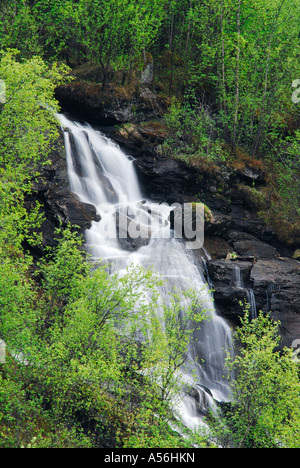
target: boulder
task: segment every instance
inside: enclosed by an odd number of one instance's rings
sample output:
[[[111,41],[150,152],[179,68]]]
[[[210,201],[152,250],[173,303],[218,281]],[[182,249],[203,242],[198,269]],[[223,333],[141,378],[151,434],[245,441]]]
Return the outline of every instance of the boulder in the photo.
[[[138,219],[135,219],[135,217],[128,214],[127,209],[120,209],[115,212],[116,223],[118,238],[119,243],[122,248],[128,251],[132,251],[136,250],[141,247],[146,245],[150,242],[151,236],[151,231],[149,226],[141,224]]]
[[[261,258],[275,258],[278,254],[275,248],[268,244],[262,242],[254,238],[253,239],[243,240],[238,241],[233,243],[234,250],[241,256],[248,256],[246,257],[252,256],[258,259]]]
[[[195,171],[191,169],[187,171],[184,164],[179,161],[167,158],[163,158],[157,155],[150,154],[136,159],[134,163],[145,194],[146,194],[154,201],[165,202],[170,204],[177,203],[184,203],[187,199],[188,187],[194,183],[195,175]]]

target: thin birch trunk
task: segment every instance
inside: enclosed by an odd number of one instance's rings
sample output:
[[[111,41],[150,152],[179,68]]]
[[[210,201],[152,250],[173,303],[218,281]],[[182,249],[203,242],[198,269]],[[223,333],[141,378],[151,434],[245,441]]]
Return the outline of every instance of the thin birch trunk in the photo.
[[[276,16],[274,22],[274,24],[269,37],[268,48],[266,63],[265,77],[264,84],[264,88],[262,102],[260,119],[258,131],[256,139],[253,146],[252,152],[255,157],[258,149],[262,134],[265,114],[266,112],[266,101],[268,88],[268,84],[270,67],[270,63],[271,49],[274,36],[276,32],[279,18],[283,7],[286,0],[282,0]]]
[[[240,48],[241,28],[241,10],[242,0],[238,0],[237,23],[237,42],[236,59],[236,63],[235,86],[235,103],[234,126],[234,130],[233,132],[234,142],[236,145],[237,135],[238,122],[239,112],[240,89],[240,58],[241,52]]]

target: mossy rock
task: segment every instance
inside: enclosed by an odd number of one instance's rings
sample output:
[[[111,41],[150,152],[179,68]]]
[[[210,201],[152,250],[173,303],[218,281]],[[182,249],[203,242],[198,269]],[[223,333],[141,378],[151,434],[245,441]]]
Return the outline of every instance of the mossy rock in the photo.
[[[212,223],[214,220],[213,214],[211,210],[206,204],[197,202],[193,202],[192,205],[192,211],[193,215],[195,215],[197,211],[197,206],[203,206],[204,208],[204,218],[205,222],[210,223]]]
[[[295,251],[292,257],[293,259],[298,260],[300,261],[300,249],[299,249]]]

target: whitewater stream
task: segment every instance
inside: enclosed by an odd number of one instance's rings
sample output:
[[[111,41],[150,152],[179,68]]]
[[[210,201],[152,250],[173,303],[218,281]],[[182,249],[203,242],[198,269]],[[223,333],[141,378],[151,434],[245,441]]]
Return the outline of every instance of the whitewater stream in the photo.
[[[156,204],[143,197],[132,158],[128,156],[111,140],[87,124],[83,125],[69,120],[66,116],[59,114],[58,118],[64,133],[68,172],[71,190],[84,202],[94,205],[101,218],[98,222],[93,222],[91,227],[86,233],[86,241],[87,249],[95,261],[100,259],[113,265],[112,271],[122,271],[131,264],[146,267],[152,266],[155,271],[167,280],[161,292],[163,300],[168,300],[168,294],[174,287],[181,291],[193,288],[197,293],[203,308],[209,313],[210,319],[201,323],[201,329],[194,331],[192,341],[189,346],[187,360],[182,370],[182,380],[191,390],[183,394],[176,408],[176,414],[187,427],[194,429],[200,424],[206,409],[213,406],[215,401],[228,401],[230,397],[230,384],[224,376],[225,353],[233,348],[230,326],[215,312],[213,298],[205,281],[204,270],[194,261],[193,250],[187,249],[184,241],[175,238],[170,227],[170,208],[165,205]],[[132,229],[138,226],[138,231],[143,234],[138,238],[128,239],[124,221],[132,221]],[[205,250],[203,256],[205,265]]]

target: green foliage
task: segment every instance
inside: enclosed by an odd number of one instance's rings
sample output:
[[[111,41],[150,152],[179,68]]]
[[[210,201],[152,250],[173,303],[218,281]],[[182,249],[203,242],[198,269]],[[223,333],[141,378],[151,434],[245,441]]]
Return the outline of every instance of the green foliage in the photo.
[[[132,266],[121,274],[110,275],[104,266],[90,264],[83,251],[78,236],[68,228],[59,234],[57,246],[34,272],[38,282],[30,278],[31,261],[24,258],[17,263],[4,258],[1,263],[0,300],[1,313],[0,336],[6,341],[9,356],[0,385],[1,411],[1,428],[4,446],[12,447],[29,446],[64,446],[65,440],[59,431],[70,433],[70,445],[116,446],[162,446],[163,441],[169,440],[170,446],[184,446],[181,437],[172,431],[169,424],[173,417],[172,410],[175,396],[181,387],[176,371],[184,364],[191,332],[207,317],[197,297],[192,292],[171,295],[169,305],[158,302],[162,281],[151,271]],[[187,302],[185,314],[182,309],[182,294]],[[13,404],[19,391],[18,405]],[[58,423],[61,429],[53,430]],[[19,429],[14,428],[18,419]]]
[[[277,158],[278,170],[276,171],[278,175],[278,183],[281,196],[286,202],[286,206],[289,205],[291,212],[291,216],[300,217],[300,130],[296,130],[295,135],[286,139],[284,144],[288,147],[283,153],[279,152],[276,153]]]
[[[68,64],[73,54],[80,60],[82,51],[81,36],[81,25],[84,18],[79,16],[84,13],[79,7],[78,3],[71,0],[56,0],[52,1],[46,0],[37,0],[33,2],[32,13],[39,23],[39,36],[42,49],[46,57],[52,61],[62,58],[66,60]]]
[[[217,137],[218,133],[216,123],[213,116],[210,115],[209,110],[204,107],[194,100],[190,103],[187,99],[183,104],[174,98],[171,103],[168,112],[164,117],[164,122],[168,129],[168,136],[159,149],[160,153],[177,157],[188,162],[193,161],[193,159],[202,157],[214,159],[218,159],[221,153],[221,145]]]
[[[78,63],[82,60],[90,60],[95,63],[100,63],[102,68],[102,80],[103,88],[105,87],[108,74],[111,70],[128,70],[136,59],[140,60],[141,53],[153,43],[164,16],[164,1],[144,2],[140,1],[132,2],[125,0],[99,0],[95,1],[85,0],[80,0],[76,2],[69,0],[50,2],[46,0],[34,1],[33,13],[40,21],[41,36],[45,53],[53,60],[63,58],[69,63]]]
[[[0,49],[15,48],[20,50],[23,58],[31,58],[33,55],[42,53],[42,48],[39,40],[38,29],[38,22],[32,13],[28,0],[20,0],[16,1],[6,0],[1,0],[0,23]]]
[[[22,47],[22,56],[27,57],[40,52],[50,61],[58,59],[74,65],[89,61],[101,65],[102,71],[101,80],[104,88],[115,71],[124,80],[128,70],[130,78],[132,67],[148,61],[146,52],[151,52],[154,57],[159,81],[160,74],[170,80],[169,89],[182,96],[192,88],[201,100],[203,110],[212,105],[217,117],[216,121],[224,137],[238,146],[243,145],[256,156],[265,150],[266,138],[276,129],[286,127],[285,117],[294,112],[291,96],[291,83],[298,75],[297,57],[299,53],[298,28],[300,10],[298,2],[283,0],[238,1],[233,4],[231,0],[205,0],[197,3],[192,0],[164,1],[150,1],[106,0],[65,0],[61,1],[35,0],[31,2],[23,0],[17,3],[5,1],[0,25],[3,31],[2,47]]]
[[[67,71],[66,67],[58,66],[55,62],[50,69],[41,58],[34,57],[26,61],[18,61],[16,57],[20,54],[16,51],[10,51],[2,54],[0,65],[0,77],[5,82],[6,92],[6,101],[0,106],[0,164],[17,168],[22,172],[28,170],[29,164],[31,176],[34,175],[34,169],[40,161],[46,164],[52,143],[58,138],[58,127],[53,113],[58,110],[58,105],[53,96],[56,86],[62,82]]]
[[[18,248],[24,239],[37,241],[33,228],[40,222],[39,205],[29,214],[24,207],[25,194],[30,192],[32,183],[35,177],[38,177],[38,168],[40,164],[46,164],[51,150],[51,146],[58,136],[58,127],[53,114],[58,109],[58,105],[53,96],[56,85],[62,82],[67,71],[66,67],[54,64],[49,68],[40,58],[36,57],[26,60],[18,60],[19,52],[11,50],[5,53],[1,53],[0,66],[0,77],[5,83],[5,102],[0,105],[0,229],[1,249]]]
[[[241,345],[241,349],[237,357],[228,359],[228,368],[235,373],[235,378],[232,384],[233,402],[220,420],[216,422],[215,428],[216,442],[225,446],[230,446],[242,448],[294,448],[299,447],[300,387],[298,374],[300,365],[294,360],[291,349],[285,349],[281,352],[277,350],[280,339],[278,333],[278,323],[274,323],[269,317],[261,313],[257,319],[250,321],[247,313],[242,321],[242,325],[237,330],[236,337]]]
[[[81,430],[74,427],[70,429],[65,426],[59,421],[54,422],[44,410],[41,397],[32,393],[32,385],[29,380],[26,380],[13,361],[10,358],[5,367],[5,373],[0,372],[0,448],[91,448],[91,441],[83,434]]]

